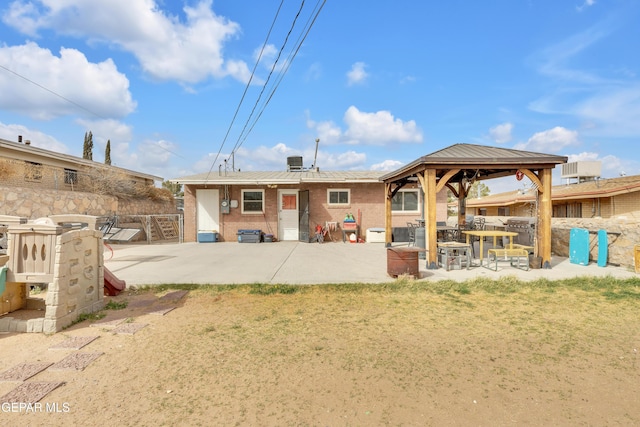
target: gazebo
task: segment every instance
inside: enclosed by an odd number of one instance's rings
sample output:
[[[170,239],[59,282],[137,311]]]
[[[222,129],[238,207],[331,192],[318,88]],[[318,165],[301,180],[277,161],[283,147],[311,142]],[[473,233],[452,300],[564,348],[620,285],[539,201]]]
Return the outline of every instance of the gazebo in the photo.
[[[395,194],[407,184],[418,182],[424,191],[423,208],[425,223],[425,244],[427,251],[427,269],[437,269],[436,194],[446,187],[458,198],[458,225],[465,224],[465,201],[469,188],[476,181],[515,175],[517,179],[528,178],[537,190],[538,203],[535,252],[542,258],[542,268],[551,268],[551,226],[552,206],[551,202],[552,172],[556,165],[568,162],[566,157],[497,147],[468,144],[456,144],[419,158],[403,167],[380,178],[385,184],[385,213],[386,245],[390,247],[391,241],[392,208],[390,203]]]

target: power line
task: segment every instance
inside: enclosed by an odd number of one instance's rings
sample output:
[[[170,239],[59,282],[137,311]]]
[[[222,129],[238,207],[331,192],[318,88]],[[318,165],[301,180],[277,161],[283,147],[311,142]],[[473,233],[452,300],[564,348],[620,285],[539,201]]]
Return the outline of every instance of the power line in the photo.
[[[0,68],[1,68],[30,83],[54,95],[75,106],[101,119],[108,120],[91,110],[75,102],[40,84],[0,64]]]
[[[38,87],[39,88],[48,92],[77,107],[102,120],[108,120],[108,119],[80,104],[50,89],[30,79],[25,76],[18,73],[0,64],[0,68]],[[184,157],[164,147],[158,142],[158,147],[167,152],[176,156],[184,159]]]
[[[271,25],[265,39],[258,57],[256,60],[249,79],[246,85],[242,95],[229,126],[218,151],[213,161],[205,179],[205,183],[207,181],[219,157],[229,135],[238,114],[241,106],[247,93],[263,54],[278,17],[282,7],[284,0],[282,0],[277,10]]]
[[[313,16],[312,20],[307,22],[306,30],[297,43],[296,49],[292,53],[286,63],[286,67],[281,72],[272,89],[269,96],[263,105],[258,115],[255,119],[248,131],[244,136],[243,140],[235,148],[239,148],[246,139],[257,123],[269,102],[270,102],[272,98],[292,63],[295,57],[299,51],[311,28],[315,22],[322,8],[327,0],[323,0],[321,5],[318,8],[319,0],[314,10],[317,10]]]
[[[281,55],[283,51],[286,46],[290,36],[303,9],[305,1],[303,0],[298,11],[284,40],[276,58],[272,65],[271,69],[254,105],[252,110],[241,132],[232,151],[233,154],[239,146],[240,141],[255,111],[266,88],[270,80],[272,75],[278,64]]]
[[[249,116],[232,150],[230,157],[224,162],[226,163],[229,159],[245,141],[255,126],[285,75],[289,69],[293,60],[299,51],[311,28],[315,22],[326,1],[327,0],[318,0],[303,30],[296,43],[269,92],[268,96],[251,124],[249,124],[257,109],[257,107],[273,74],[277,67],[278,62],[285,48],[289,38],[304,7],[305,1],[302,1],[300,8],[293,21],[285,40],[280,49],[268,76]],[[249,87],[248,83],[239,104],[234,114],[233,118],[218,152],[205,179],[207,181],[222,151],[224,145],[229,135],[231,128],[237,117],[241,105]],[[254,66],[251,76],[252,79],[273,28],[276,22],[276,20],[282,6],[282,1],[264,43],[259,57]]]

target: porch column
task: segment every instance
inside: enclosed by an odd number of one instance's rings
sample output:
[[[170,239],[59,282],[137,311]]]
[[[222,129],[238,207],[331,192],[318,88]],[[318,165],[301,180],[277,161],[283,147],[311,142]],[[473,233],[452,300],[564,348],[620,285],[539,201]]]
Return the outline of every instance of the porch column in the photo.
[[[552,187],[552,169],[542,169],[539,176],[542,186],[539,190],[540,194],[538,212],[538,227],[536,231],[538,247],[538,254],[542,259],[542,268],[551,269],[551,228],[552,206],[552,199],[551,195]]]
[[[436,216],[436,169],[426,169],[423,174],[417,175],[424,191],[423,209],[425,220],[425,246],[427,250],[426,259],[426,265],[427,269],[437,269],[437,239]]]
[[[392,240],[392,221],[391,184],[389,183],[385,183],[385,247],[390,247]]]

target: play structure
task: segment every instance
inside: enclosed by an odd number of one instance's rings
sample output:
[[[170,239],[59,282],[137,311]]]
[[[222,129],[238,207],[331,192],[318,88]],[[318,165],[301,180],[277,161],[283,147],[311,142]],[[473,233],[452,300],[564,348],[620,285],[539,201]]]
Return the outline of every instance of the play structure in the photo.
[[[0,224],[6,224],[8,240],[6,254],[0,256],[0,331],[11,332],[34,332],[55,333],[70,325],[82,314],[96,312],[103,308],[105,295],[116,295],[127,287],[125,282],[116,277],[104,267],[103,250],[103,233],[95,228],[96,218],[83,215],[67,215],[27,221],[0,215]],[[43,296],[29,294],[37,287],[47,289]]]

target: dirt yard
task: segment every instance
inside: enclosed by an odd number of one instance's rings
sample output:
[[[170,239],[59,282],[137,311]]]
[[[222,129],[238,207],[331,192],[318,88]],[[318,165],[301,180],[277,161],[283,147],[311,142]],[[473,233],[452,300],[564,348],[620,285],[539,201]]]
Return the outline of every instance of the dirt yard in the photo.
[[[509,292],[476,290],[462,286],[434,291],[410,283],[406,286],[365,285],[306,287],[295,292],[289,287],[271,289],[260,287],[192,290],[181,299],[163,301],[154,293],[123,294],[111,300],[129,302],[125,309],[104,311],[108,316],[98,321],[86,320],[56,335],[24,334],[0,334],[2,349],[1,372],[21,363],[55,363],[72,353],[103,353],[82,370],[44,370],[24,382],[64,382],[40,400],[41,408],[21,409],[3,404],[2,425],[234,426],[298,426],[587,425],[640,425],[640,326],[637,294],[624,298],[601,292],[550,286],[540,290],[532,286]],[[98,337],[79,350],[50,348],[70,338]],[[113,328],[115,324],[141,326],[136,333],[116,334]],[[0,395],[6,395],[20,383],[0,382]]]

